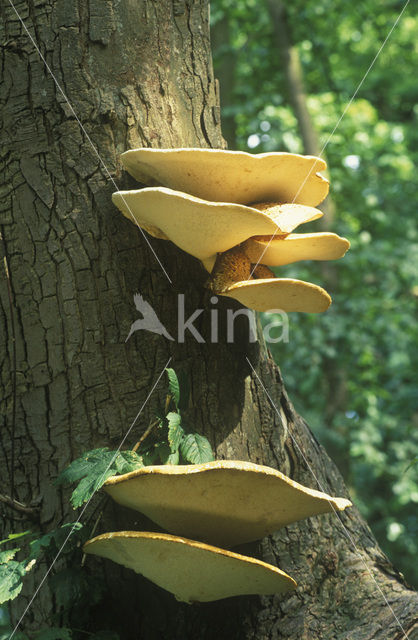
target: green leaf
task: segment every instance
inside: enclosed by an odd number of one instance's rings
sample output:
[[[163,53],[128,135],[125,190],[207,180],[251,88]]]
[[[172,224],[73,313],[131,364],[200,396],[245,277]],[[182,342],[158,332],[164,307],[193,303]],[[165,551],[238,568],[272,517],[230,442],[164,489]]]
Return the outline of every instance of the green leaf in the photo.
[[[13,628],[9,627],[5,628],[6,627],[1,627],[0,630],[0,640],[10,640],[10,638],[13,632]],[[18,631],[13,636],[13,640],[30,640],[27,635],[23,633]]]
[[[160,442],[155,445],[155,451],[161,463],[162,464],[166,464],[171,452],[170,446],[165,442]]]
[[[29,530],[26,531],[18,533],[11,533],[7,538],[0,541],[0,545],[4,544],[13,540],[29,535],[36,535]]]
[[[120,636],[116,633],[112,631],[108,631],[104,630],[103,631],[99,631],[93,635],[89,636],[89,640],[120,640]]]
[[[85,502],[91,499],[95,492],[99,490],[109,477],[115,474],[115,469],[105,460],[100,463],[95,464],[92,468],[88,476],[82,479],[71,495],[71,502],[74,508],[80,507]]]
[[[195,433],[187,434],[180,444],[180,451],[183,458],[187,461],[196,464],[213,461],[214,457],[210,443],[205,437]]]
[[[169,384],[169,390],[172,397],[177,408],[180,401],[180,388],[178,379],[174,369],[170,368],[166,368]]]
[[[60,548],[65,544],[70,535],[73,543],[67,547],[66,543],[66,550],[69,552],[73,550],[75,544],[79,541],[80,535],[73,535],[77,532],[81,532],[83,525],[79,522],[67,523],[57,528],[52,530],[41,537],[32,541],[30,544],[30,551],[29,560],[38,558],[41,553],[45,552],[49,555],[55,555]]]
[[[56,484],[70,484],[77,481],[86,476],[90,472],[92,465],[102,461],[105,457],[110,462],[113,456],[109,452],[108,448],[100,448],[94,450],[88,451],[79,458],[72,462],[66,469],[61,472],[55,481]]]
[[[181,442],[185,435],[185,433],[181,425],[181,418],[180,414],[173,412],[169,412],[166,417],[168,422],[168,440],[172,454],[177,453]]]
[[[169,455],[165,463],[165,464],[170,465],[179,465],[180,455],[178,450]]]
[[[143,458],[135,452],[130,450],[126,451],[120,451],[115,460],[115,464],[116,470],[118,474],[125,474],[135,470],[144,466]]]
[[[142,453],[142,456],[144,463],[145,466],[153,465],[158,457],[158,452],[155,447],[156,446],[153,446],[146,451]]]
[[[26,574],[24,562],[19,562],[12,560],[4,561],[4,564],[0,564],[0,605],[9,600],[12,600],[18,596],[22,588],[23,584],[22,579]]]
[[[19,548],[15,548],[7,551],[0,552],[0,564],[5,564],[11,560],[12,560],[15,555],[20,549]]]
[[[79,458],[71,463],[58,477],[56,481],[57,484],[67,484],[79,481],[78,485],[74,490],[71,497],[71,502],[74,508],[81,506],[84,502],[88,501],[93,495],[105,482],[109,477],[118,473],[127,473],[133,470],[141,467],[144,463],[140,455],[132,451],[111,451],[107,448],[100,448],[85,453]]]
[[[40,631],[35,635],[35,640],[71,640],[73,636],[71,630],[67,628],[48,628]]]

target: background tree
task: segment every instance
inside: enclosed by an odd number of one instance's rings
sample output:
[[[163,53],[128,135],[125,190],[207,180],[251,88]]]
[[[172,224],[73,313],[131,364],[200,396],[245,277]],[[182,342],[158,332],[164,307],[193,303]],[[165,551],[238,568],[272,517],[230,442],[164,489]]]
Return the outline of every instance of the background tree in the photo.
[[[322,318],[300,314],[292,319],[289,344],[270,345],[274,357],[281,367],[294,402],[337,463],[359,505],[385,551],[413,584],[418,585],[417,563],[418,520],[416,510],[418,495],[416,456],[418,407],[413,374],[418,365],[416,317],[417,299],[417,237],[415,217],[417,195],[413,185],[416,160],[417,88],[413,71],[418,62],[415,41],[417,18],[415,9],[409,4],[360,90],[331,139],[331,133],[405,3],[387,2],[377,10],[371,1],[349,6],[343,2],[287,2],[285,20],[281,2],[254,3],[250,0],[239,4],[219,0],[212,14],[214,31],[221,20],[228,23],[229,40],[214,52],[216,67],[226,65],[235,51],[239,51],[234,93],[225,107],[234,119],[237,148],[259,152],[279,149],[315,153],[315,136],[305,134],[311,120],[319,137],[319,149],[326,145],[335,213],[331,229],[350,238],[353,247],[342,262],[324,271],[324,265],[300,264],[279,269],[282,275],[306,278],[316,274],[318,284],[327,281],[335,302]],[[221,89],[221,99],[228,97]]]
[[[261,341],[250,345],[245,318],[233,344],[226,343],[223,326],[226,309],[239,306],[226,299],[219,301],[220,343],[209,344],[211,299],[202,287],[207,275],[198,262],[166,242],[146,238],[111,206],[111,191],[135,184],[120,170],[119,153],[131,147],[222,146],[218,99],[210,55],[207,1],[142,0],[136,3],[89,0],[88,5],[71,0],[19,3],[16,8],[67,97],[68,103],[44,65],[11,5],[2,3],[3,49],[2,161],[5,165],[1,219],[4,259],[9,275],[1,283],[1,330],[6,347],[2,370],[4,410],[1,434],[1,466],[8,474],[2,493],[3,533],[30,528],[44,532],[73,518],[67,495],[51,485],[58,472],[83,451],[104,445],[116,449],[168,362],[187,373],[191,381],[191,402],[184,418],[211,441],[217,457],[242,459],[273,466],[308,486],[319,484],[335,496],[346,494],[341,476],[287,398],[280,374]],[[277,564],[297,578],[299,589],[286,597],[245,597],[192,606],[177,603],[171,596],[140,577],[110,563],[88,561],[84,569],[64,556],[54,567],[21,625],[30,632],[46,625],[65,626],[73,639],[107,629],[123,638],[264,638],[359,637],[389,640],[402,637],[401,628],[383,598],[384,593],[400,623],[414,637],[417,598],[391,566],[354,507],[340,517],[331,514],[290,526],[245,551]],[[206,342],[200,343],[188,335],[184,345],[138,331],[127,344],[125,339],[135,315],[132,295],[139,290],[152,304],[170,333],[176,335],[177,293],[185,293],[186,314],[202,306],[205,310],[198,327]],[[91,503],[82,518],[88,533],[121,529],[156,528],[137,515],[108,504],[97,520],[98,500]],[[165,386],[161,381],[146,404],[126,445],[133,446],[164,398]],[[46,555],[30,573],[12,615],[15,623],[47,568]]]

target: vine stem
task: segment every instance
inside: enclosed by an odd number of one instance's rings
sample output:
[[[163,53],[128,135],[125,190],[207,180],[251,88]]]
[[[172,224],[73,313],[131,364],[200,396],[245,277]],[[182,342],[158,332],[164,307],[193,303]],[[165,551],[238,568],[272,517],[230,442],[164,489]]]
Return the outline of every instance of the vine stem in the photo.
[[[146,439],[153,429],[160,421],[161,420],[157,419],[149,425],[142,435],[138,441],[132,449],[133,452],[136,452],[139,447],[145,439]]]
[[[11,497],[0,493],[0,502],[4,503],[13,509],[20,512],[28,514],[35,514],[40,510],[40,506],[34,505],[28,505],[11,498]]]
[[[136,452],[139,447],[145,439],[146,439],[153,429],[156,426],[161,422],[160,418],[158,418],[150,424],[144,432],[138,441],[132,449],[133,452]],[[169,393],[166,397],[165,406],[165,413],[169,412],[168,411],[171,400],[172,399],[170,394]]]

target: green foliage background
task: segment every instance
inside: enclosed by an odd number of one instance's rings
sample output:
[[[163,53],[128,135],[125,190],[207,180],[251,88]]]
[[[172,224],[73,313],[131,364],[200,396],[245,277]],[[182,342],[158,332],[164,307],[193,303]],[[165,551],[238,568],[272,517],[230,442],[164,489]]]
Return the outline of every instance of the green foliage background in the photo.
[[[418,58],[416,5],[409,5],[326,148],[336,216],[331,230],[349,238],[353,247],[344,259],[335,265],[336,281],[325,282],[323,269],[315,262],[298,263],[280,269],[281,277],[294,277],[324,285],[334,298],[332,308],[324,315],[290,314],[290,343],[269,344],[274,357],[280,365],[293,402],[342,470],[355,500],[387,554],[410,582],[418,586],[417,447],[418,407],[414,374],[417,370],[417,348],[418,250],[416,220],[418,204],[416,173],[418,126]],[[215,75],[221,77],[221,101],[224,94],[223,114],[230,148],[262,152],[278,150],[304,153],[290,101],[266,0],[217,0],[212,3],[213,38],[215,45]],[[302,62],[308,107],[323,147],[405,3],[396,1],[347,3],[343,0],[297,0],[286,4],[288,30]],[[227,66],[233,65],[233,86],[223,92],[222,81]],[[315,223],[302,231],[319,230]]]

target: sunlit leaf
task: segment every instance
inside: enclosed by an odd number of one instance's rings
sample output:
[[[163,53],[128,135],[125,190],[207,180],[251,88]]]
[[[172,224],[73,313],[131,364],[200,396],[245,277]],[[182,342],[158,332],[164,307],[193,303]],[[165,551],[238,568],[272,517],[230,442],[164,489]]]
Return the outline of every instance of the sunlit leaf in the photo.
[[[171,412],[166,416],[168,423],[168,440],[170,447],[172,453],[176,453],[179,449],[180,443],[185,434],[185,433],[181,425],[181,416],[177,413]]]
[[[143,458],[135,452],[131,451],[110,451],[106,448],[100,448],[87,452],[78,459],[71,463],[58,477],[56,482],[59,484],[68,484],[79,481],[79,483],[72,493],[71,502],[74,508],[81,506],[84,502],[88,501],[110,476],[120,473],[127,473],[143,466]]]
[[[31,534],[33,533],[29,530],[26,531],[18,533],[11,533],[7,538],[0,541],[0,545],[4,544],[8,542],[18,540],[16,539],[21,538],[30,535],[37,535],[35,534]]]
[[[23,585],[22,579],[26,573],[24,563],[8,559],[3,559],[3,563],[0,564],[0,605],[7,601],[15,599],[19,594],[22,589]],[[6,554],[9,552],[2,552]]]
[[[192,433],[193,434],[187,434],[180,444],[180,451],[183,458],[187,461],[193,464],[196,464],[213,461],[214,457],[210,443],[204,436]]]
[[[166,368],[169,384],[169,390],[172,397],[177,408],[180,400],[180,388],[178,379],[174,369],[170,368]]]

